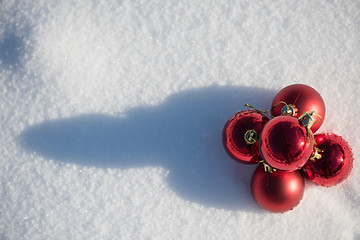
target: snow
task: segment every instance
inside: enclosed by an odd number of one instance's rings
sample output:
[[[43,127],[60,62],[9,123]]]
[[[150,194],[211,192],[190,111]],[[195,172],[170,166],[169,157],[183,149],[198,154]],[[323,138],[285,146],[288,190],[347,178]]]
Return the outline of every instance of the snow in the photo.
[[[2,0],[0,4],[0,208],[0,239],[305,239],[360,239],[360,146],[357,113],[360,89],[360,4],[357,0],[343,1],[202,1],[116,0],[104,1]],[[353,172],[345,182],[333,188],[323,188],[307,182],[303,200],[294,210],[281,214],[269,213],[257,206],[251,195],[249,183],[255,166],[240,165],[229,158],[221,145],[221,131],[227,119],[247,103],[262,109],[269,109],[272,99],[281,88],[294,83],[309,84],[323,96],[327,113],[325,121],[319,132],[334,132],[349,141],[355,157]]]

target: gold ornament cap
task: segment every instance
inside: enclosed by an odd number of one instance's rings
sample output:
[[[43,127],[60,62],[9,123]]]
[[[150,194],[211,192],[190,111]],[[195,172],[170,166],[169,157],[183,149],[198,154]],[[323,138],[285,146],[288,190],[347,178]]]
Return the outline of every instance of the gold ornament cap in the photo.
[[[281,110],[281,114],[283,115],[292,116],[296,116],[298,111],[298,110],[295,105],[289,105],[285,104],[285,105]]]
[[[258,136],[257,132],[253,129],[249,130],[248,129],[245,133],[244,138],[247,144],[253,144],[257,142]]]
[[[299,118],[299,120],[301,124],[302,125],[308,129],[310,129],[311,128],[314,123],[315,125],[315,120],[316,120],[314,116],[315,115],[315,111],[310,112],[308,111],[306,112],[304,112]]]

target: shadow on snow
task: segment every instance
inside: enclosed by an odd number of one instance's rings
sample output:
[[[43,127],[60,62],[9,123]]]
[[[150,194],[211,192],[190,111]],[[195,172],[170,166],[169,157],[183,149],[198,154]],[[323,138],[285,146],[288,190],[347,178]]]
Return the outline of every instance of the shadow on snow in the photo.
[[[139,168],[155,166],[159,166],[169,170],[167,181],[170,188],[183,198],[206,206],[229,209],[258,211],[259,209],[252,198],[250,190],[250,180],[256,165],[241,165],[230,159],[223,148],[221,137],[224,124],[237,110],[245,109],[243,104],[248,103],[260,109],[269,109],[275,92],[268,89],[248,87],[228,87],[213,86],[179,92],[169,97],[159,106],[136,107],[124,112],[123,118],[100,114],[88,114],[73,118],[53,120],[32,126],[25,130],[20,137],[22,143],[27,150],[34,151],[48,158],[63,162],[69,162],[85,166],[94,166],[102,168]]]

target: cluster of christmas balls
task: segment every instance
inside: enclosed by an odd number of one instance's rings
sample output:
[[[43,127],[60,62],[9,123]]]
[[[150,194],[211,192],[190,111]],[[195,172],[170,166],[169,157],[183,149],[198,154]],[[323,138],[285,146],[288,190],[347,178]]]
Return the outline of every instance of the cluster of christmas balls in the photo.
[[[353,155],[348,143],[341,137],[332,133],[315,133],[323,123],[325,116],[325,104],[319,93],[311,87],[303,84],[295,84],[286,87],[279,91],[273,100],[271,109],[267,111],[261,111],[247,104],[244,105],[252,109],[238,112],[228,120],[224,127],[223,134],[223,145],[228,154],[237,162],[248,164],[259,163],[251,179],[251,189],[253,197],[260,207],[272,212],[284,212],[292,209],[297,206],[303,197],[306,179],[316,184],[326,187],[334,186],[345,180],[349,175],[353,165]]]

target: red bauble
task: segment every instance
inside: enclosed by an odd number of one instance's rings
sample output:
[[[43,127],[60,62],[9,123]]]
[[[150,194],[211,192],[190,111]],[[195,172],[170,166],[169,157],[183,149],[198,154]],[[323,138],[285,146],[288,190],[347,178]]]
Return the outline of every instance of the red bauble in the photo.
[[[255,171],[252,177],[251,184],[251,190],[254,198],[258,205],[267,210],[273,212],[284,212],[292,209],[299,204],[303,196],[304,190],[305,185],[303,176],[301,175],[299,171],[295,171],[291,172],[278,170],[271,173],[270,172],[266,172],[262,166],[259,166]]]
[[[293,105],[297,108],[297,112],[295,117],[300,117],[303,113],[315,111],[314,115],[316,124],[312,125],[311,129],[314,134],[323,123],[325,116],[325,105],[323,100],[320,94],[316,90],[309,86],[301,84],[295,84],[286,87],[279,91],[273,100],[272,106],[276,106],[270,111],[273,116],[279,116],[282,114],[281,111],[284,106],[285,105],[279,102],[283,101],[288,105]]]
[[[350,147],[348,143],[341,137],[335,134],[325,133],[317,134],[314,136],[316,144],[315,147],[318,148],[319,159],[309,160],[306,164],[302,169],[302,171],[307,178],[311,181],[319,185],[327,187],[335,186],[345,180],[349,175],[353,166],[353,155]]]
[[[228,154],[235,160],[239,162],[248,164],[255,163],[261,160],[259,152],[259,145],[257,140],[260,135],[261,131],[263,127],[269,120],[267,117],[253,110],[248,110],[244,111],[238,111],[235,115],[231,117],[225,125],[223,131],[223,136],[222,138],[224,147]],[[247,134],[254,134],[250,136],[250,142],[245,140]]]
[[[260,141],[260,153],[264,160],[271,166],[276,169],[292,171],[299,169],[305,164],[311,155],[313,148],[312,134],[310,129],[308,132],[305,127],[300,124],[297,118],[290,116],[279,116],[270,120],[265,126],[261,134]]]

